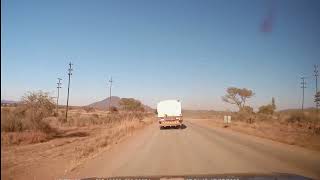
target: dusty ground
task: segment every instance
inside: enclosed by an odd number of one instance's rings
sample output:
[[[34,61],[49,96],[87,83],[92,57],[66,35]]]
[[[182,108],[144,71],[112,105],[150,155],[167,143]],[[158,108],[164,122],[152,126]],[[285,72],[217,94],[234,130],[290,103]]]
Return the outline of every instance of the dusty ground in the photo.
[[[280,142],[292,145],[296,145],[310,149],[320,151],[320,134],[313,134],[307,131],[303,128],[296,124],[287,124],[285,125],[280,123],[274,122],[256,122],[252,124],[249,124],[245,122],[233,121],[227,128],[224,124],[222,118],[211,118],[209,119],[194,119],[197,123],[211,127],[224,128],[228,130],[231,130],[247,134],[269,139]]]
[[[150,126],[112,149],[101,154],[95,158],[69,172],[63,177],[72,178],[97,177],[122,176],[175,175],[206,174],[237,173],[261,173],[280,172],[298,174],[319,179],[320,177],[320,152],[281,143],[221,128],[211,126],[195,119],[186,119],[185,125],[185,129],[177,129],[159,130],[157,123]]]
[[[311,150],[294,145],[290,145],[258,137],[271,133],[272,127],[253,125],[235,124],[228,128],[223,128],[222,120],[209,119],[185,118],[185,129],[174,129],[160,130],[156,122],[149,126],[149,122],[154,122],[154,117],[137,124],[120,124],[113,127],[109,126],[93,125],[75,128],[65,127],[59,137],[44,143],[1,146],[1,179],[45,179],[68,178],[100,177],[134,175],[174,175],[197,174],[244,173],[259,173],[282,172],[298,174],[320,179],[320,151]],[[318,142],[319,138],[311,141]],[[245,134],[253,134],[254,136]]]
[[[61,133],[51,140],[43,143],[31,144],[9,145],[1,145],[1,179],[54,179],[62,176],[75,168],[80,164],[84,163],[98,154],[111,148],[140,129],[151,123],[154,119],[147,118],[138,123],[125,122],[114,126],[98,125],[92,125],[84,127],[70,127],[60,128]]]

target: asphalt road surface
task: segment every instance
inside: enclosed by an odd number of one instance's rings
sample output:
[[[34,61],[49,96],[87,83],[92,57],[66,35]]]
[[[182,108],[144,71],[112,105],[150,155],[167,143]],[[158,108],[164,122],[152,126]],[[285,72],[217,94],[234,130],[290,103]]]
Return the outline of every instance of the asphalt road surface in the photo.
[[[120,143],[116,146],[93,159],[66,175],[66,177],[73,178],[96,177],[125,176],[175,175],[215,174],[234,173],[269,173],[274,172],[291,173],[305,176],[320,179],[320,153],[299,147],[284,144],[219,128],[214,129],[202,126],[190,120],[185,122],[186,127],[183,129],[168,129],[160,130],[156,123],[139,132],[135,135]]]

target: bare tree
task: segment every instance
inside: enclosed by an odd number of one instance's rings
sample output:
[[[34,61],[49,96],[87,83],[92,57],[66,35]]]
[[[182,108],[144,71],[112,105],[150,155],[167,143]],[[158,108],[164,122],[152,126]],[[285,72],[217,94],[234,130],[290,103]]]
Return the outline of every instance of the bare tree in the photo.
[[[228,103],[237,105],[239,109],[240,111],[240,109],[245,107],[245,104],[248,98],[250,98],[254,95],[253,91],[248,89],[244,88],[229,87],[227,90],[227,94],[226,95],[222,97],[222,100]]]

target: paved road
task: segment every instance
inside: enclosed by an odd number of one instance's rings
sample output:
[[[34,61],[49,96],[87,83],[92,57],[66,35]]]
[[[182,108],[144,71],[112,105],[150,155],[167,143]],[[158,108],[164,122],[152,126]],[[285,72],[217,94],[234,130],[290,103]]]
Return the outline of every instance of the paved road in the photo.
[[[96,177],[119,176],[160,175],[214,174],[231,173],[260,173],[281,172],[298,174],[310,177],[320,178],[320,153],[302,148],[283,144],[264,139],[251,136],[218,128],[214,129],[202,126],[194,121],[185,121],[186,129],[175,129],[159,130],[157,124],[152,125],[108,151],[104,153],[67,175],[67,177]]]

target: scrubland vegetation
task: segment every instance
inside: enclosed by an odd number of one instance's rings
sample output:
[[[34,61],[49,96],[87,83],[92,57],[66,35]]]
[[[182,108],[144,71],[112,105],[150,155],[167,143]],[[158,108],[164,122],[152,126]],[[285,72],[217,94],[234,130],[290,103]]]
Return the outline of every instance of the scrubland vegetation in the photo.
[[[117,126],[124,122],[131,122],[139,124],[149,114],[143,111],[142,105],[131,100],[125,99],[122,103],[123,110],[119,110],[115,107],[111,107],[109,111],[98,111],[91,107],[86,107],[69,110],[68,121],[65,121],[65,110],[61,109],[57,110],[52,98],[50,98],[48,94],[40,91],[41,92],[31,92],[26,94],[22,99],[22,103],[15,107],[1,107],[1,133],[2,143],[8,145],[24,143],[32,143],[43,142],[57,137],[62,134],[61,128],[72,127],[79,127],[101,125],[106,127],[113,126]]]
[[[239,109],[237,113],[233,113],[234,120],[249,123],[249,124],[265,122],[266,123],[279,123],[282,125],[291,125],[300,127],[300,129],[304,129],[305,132],[310,133],[316,134],[320,134],[320,117],[319,112],[315,109],[310,109],[304,111],[300,110],[282,111],[276,112],[276,105],[275,100],[276,99],[272,98],[271,103],[259,107],[257,112],[254,112],[252,107],[245,104],[247,100],[255,95],[253,91],[245,88],[239,88],[231,87],[226,90],[226,95],[222,97],[222,100],[228,103],[236,105]]]
[[[239,110],[234,112],[212,111],[185,111],[184,114],[185,118],[191,117],[192,118],[198,118],[206,121],[216,127],[223,127],[248,134],[270,139],[289,144],[293,144],[316,150],[320,150],[320,113],[315,108],[311,109],[306,109],[303,111],[298,109],[292,110],[277,111],[276,102],[274,98],[271,99],[270,103],[262,106],[256,111],[246,103],[248,99],[254,97],[254,91],[244,88],[238,88],[232,87],[227,89],[226,95],[222,97],[223,101],[237,106]],[[232,119],[232,123],[226,126],[223,121],[225,115],[231,115]]]
[[[300,110],[293,110],[279,111],[271,113],[267,113],[248,111],[229,112],[215,111],[193,111],[187,110],[183,112],[185,119],[193,119],[199,121],[200,124],[206,124],[215,128],[217,127],[237,131],[243,133],[265,138],[288,144],[301,146],[307,148],[320,151],[320,116],[315,109],[308,109],[303,112]],[[230,115],[232,120],[228,127],[224,123],[224,115]]]
[[[65,116],[65,108],[56,109],[57,107],[47,93],[39,91],[27,93],[22,99],[22,103],[14,107],[1,107],[1,139],[2,163],[6,165],[2,168],[6,174],[4,177],[13,177],[13,174],[21,170],[29,163],[37,160],[38,164],[44,163],[53,161],[58,158],[63,170],[71,170],[87,159],[96,155],[100,152],[109,148],[134,132],[154,122],[154,113],[149,113],[144,111],[141,104],[135,102],[131,105],[131,100],[124,102],[120,108],[112,107],[107,111],[98,110],[91,107],[73,107],[69,109],[67,122]]]

